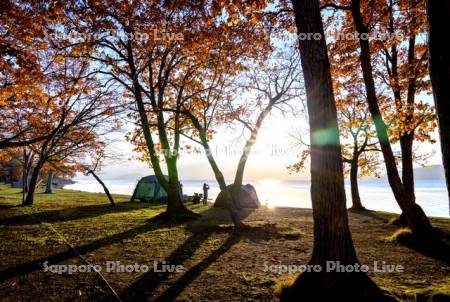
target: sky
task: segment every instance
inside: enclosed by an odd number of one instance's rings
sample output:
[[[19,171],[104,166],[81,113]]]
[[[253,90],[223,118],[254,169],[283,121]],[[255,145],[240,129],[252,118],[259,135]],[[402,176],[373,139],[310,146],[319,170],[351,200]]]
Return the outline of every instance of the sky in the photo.
[[[298,152],[294,145],[294,141],[289,135],[297,131],[307,131],[308,125],[304,119],[291,117],[284,117],[275,112],[269,116],[261,129],[256,143],[253,148],[246,167],[245,180],[274,179],[285,180],[308,179],[308,173],[290,174],[286,167],[296,162]],[[133,146],[123,138],[125,133],[114,133],[114,142],[109,148],[120,155],[120,160],[115,159],[107,162],[102,169],[102,174],[105,179],[115,179],[134,180],[153,173],[146,163],[133,159]],[[226,126],[221,128],[211,143],[212,150],[220,168],[227,179],[233,179],[241,151],[247,137],[242,135],[242,130],[240,126],[231,128]],[[178,168],[181,179],[214,179],[214,176],[204,153],[196,154],[190,153],[188,154],[182,153],[178,162]],[[199,146],[194,142],[188,142],[193,146]]]
[[[303,172],[291,174],[286,167],[296,162],[299,150],[290,134],[301,132],[306,138],[308,134],[308,124],[305,117],[286,117],[277,112],[273,112],[266,120],[259,134],[258,138],[247,163],[244,177],[246,181],[275,179],[280,180],[309,180],[309,166]],[[124,139],[124,133],[114,133],[114,142],[109,148],[121,154],[120,159],[107,162],[101,172],[103,178],[107,180],[117,180],[134,181],[142,177],[153,173],[146,163],[133,159],[133,146]],[[233,179],[241,151],[245,141],[242,136],[242,130],[239,126],[231,128],[227,126],[221,128],[211,143],[212,148],[220,169],[224,174],[227,180]],[[214,176],[204,153],[196,154],[182,154],[178,162],[178,167],[181,180],[195,180],[199,179],[212,180]],[[441,164],[439,144],[419,143],[418,147],[420,152],[435,152],[426,164],[433,165]],[[431,136],[438,138],[437,130]],[[196,143],[189,142],[193,147]]]

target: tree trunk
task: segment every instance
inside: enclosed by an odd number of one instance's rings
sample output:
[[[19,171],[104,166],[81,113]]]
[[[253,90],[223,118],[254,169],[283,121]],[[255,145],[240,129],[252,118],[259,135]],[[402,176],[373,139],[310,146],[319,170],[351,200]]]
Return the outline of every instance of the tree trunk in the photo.
[[[365,209],[362,204],[361,201],[359,193],[358,182],[358,155],[354,154],[351,162],[350,173],[351,192],[352,200],[352,205],[351,209],[357,210],[361,210]]]
[[[166,158],[166,162],[168,170],[169,178],[169,183],[167,192],[168,196],[168,203],[166,211],[166,215],[170,217],[187,217],[185,218],[191,217],[198,216],[187,208],[183,202],[181,194],[181,190],[176,163],[176,158]]]
[[[26,149],[24,147],[23,154],[23,161],[24,159],[23,166],[22,185],[23,193],[27,193],[28,191],[28,181],[29,169],[30,157],[30,153],[27,153]]]
[[[319,6],[319,0],[298,0],[293,3],[298,34],[321,33],[321,39],[317,40],[313,39],[300,41],[300,52],[306,90],[310,129],[311,143],[311,193],[314,223],[314,241],[313,252],[310,264],[322,267],[322,272],[306,272],[300,275],[292,286],[283,291],[281,298],[284,301],[379,301],[379,290],[365,273],[348,273],[326,272],[327,261],[339,262],[345,265],[356,265],[358,262],[348,224],[342,160],[335,102],[332,87],[330,69]],[[322,135],[326,131],[327,135]]]
[[[50,170],[48,174],[48,176],[46,186],[45,194],[50,194],[54,193],[52,191],[53,185],[52,187],[53,177],[53,170]]]
[[[24,207],[25,206],[33,205],[34,200],[34,196],[36,189],[39,176],[39,174],[43,166],[43,162],[39,161],[33,170],[31,177],[27,194],[26,198],[23,203]]]
[[[187,113],[195,128],[199,133],[200,140],[204,149],[206,155],[214,174],[217,181],[220,189],[224,194],[226,202],[228,206],[227,209],[232,219],[233,223],[236,228],[244,228],[245,224],[241,221],[241,217],[240,210],[237,204],[232,192],[228,188],[225,181],[224,177],[217,164],[211,150],[209,145],[207,136],[205,131],[196,117],[191,114]]]
[[[243,179],[246,163],[248,159],[248,155],[250,151],[256,140],[256,134],[254,139],[251,138],[255,135],[253,135],[252,131],[251,137],[246,143],[244,147],[238,164],[233,185],[233,196],[235,196],[239,192],[243,182]]]
[[[127,52],[128,56],[127,60],[130,70],[130,77],[133,82],[134,96],[138,111],[144,138],[149,154],[153,170],[157,179],[168,195],[168,202],[165,214],[172,218],[184,218],[188,217],[192,218],[200,216],[199,215],[187,209],[180,198],[178,176],[175,177],[173,172],[176,171],[176,159],[174,164],[171,165],[167,162],[167,166],[169,173],[169,182],[165,177],[162,171],[154,142],[150,130],[150,125],[147,114],[142,95],[143,92],[140,83],[134,60],[133,52],[130,40],[127,45]],[[167,151],[169,150],[166,133],[160,128],[164,126],[161,115],[163,114],[160,110],[157,114],[158,124],[158,132],[163,149]],[[155,100],[149,100],[152,102]]]
[[[109,189],[107,187],[104,183],[93,170],[89,170],[87,174],[91,174],[97,181],[102,187],[104,191],[107,196],[111,206],[115,206],[115,203],[113,198],[111,194],[110,193]]]
[[[378,103],[372,71],[370,48],[368,40],[363,39],[359,39],[360,45],[360,59],[362,70],[366,91],[368,106],[377,131],[377,135],[384,159],[389,183],[393,192],[395,198],[408,220],[408,223],[414,233],[420,237],[427,238],[430,234],[434,234],[433,229],[428,219],[420,206],[410,199],[403,186],[396,164],[395,158],[390,144],[387,126],[384,121]],[[357,32],[361,35],[369,33],[367,26],[364,25],[360,9],[360,0],[352,0],[352,15]]]
[[[142,97],[142,93],[140,89],[140,85],[135,78],[135,98],[139,113],[142,126],[143,133],[150,156],[153,170],[159,182],[168,195],[168,202],[166,210],[167,216],[174,218],[181,217],[179,218],[198,217],[198,215],[186,208],[180,197],[178,176],[174,177],[174,172],[176,172],[176,160],[175,164],[171,164],[167,160],[167,166],[169,173],[169,182],[167,180],[162,172],[158,157],[156,152],[156,148],[153,141],[150,130],[150,126]]]
[[[409,132],[405,133],[400,137],[400,141],[402,156],[402,180],[404,188],[409,199],[415,203],[416,199],[415,197],[414,184],[413,154],[414,129]],[[409,37],[408,56],[409,71],[410,76],[408,80],[406,104],[408,112],[407,111],[406,122],[408,123],[412,122],[414,115],[414,108],[416,89],[415,60],[415,36]],[[414,26],[415,22],[413,20],[411,26]]]
[[[413,134],[404,134],[400,139],[400,143],[402,155],[402,180],[405,193],[408,197],[408,199],[415,203],[414,177],[413,158],[413,141],[414,139]]]
[[[449,208],[450,206],[450,84],[450,52],[448,48],[448,21],[450,14],[450,0],[428,0],[427,9],[428,19],[430,27],[428,44],[429,48],[430,62],[430,75],[438,120],[442,155],[449,198]]]
[[[233,185],[233,194],[235,195],[239,192],[242,185],[245,168],[249,153],[250,153],[251,149],[256,142],[257,137],[260,129],[265,119],[272,109],[273,105],[271,99],[270,102],[261,113],[258,117],[249,139],[247,140],[242,152],[238,165]]]

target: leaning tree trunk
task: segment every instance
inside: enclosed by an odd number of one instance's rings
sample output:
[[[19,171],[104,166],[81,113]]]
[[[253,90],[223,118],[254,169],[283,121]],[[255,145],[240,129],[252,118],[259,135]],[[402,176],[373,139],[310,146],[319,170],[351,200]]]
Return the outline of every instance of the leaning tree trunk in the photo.
[[[216,162],[210,151],[208,143],[204,147],[206,152],[207,158],[211,166],[217,182],[218,182],[220,190],[224,194],[227,206],[227,209],[229,213],[235,227],[238,228],[244,228],[245,224],[241,221],[241,217],[239,207],[237,206],[237,202],[235,196],[235,189],[231,190],[227,187],[224,176],[221,171],[220,171]]]
[[[48,174],[47,182],[46,185],[46,189],[44,193],[47,194],[51,194],[54,192],[52,191],[53,187],[52,183],[53,181],[53,170],[50,170]]]
[[[430,28],[428,38],[428,43],[430,59],[430,75],[438,120],[442,155],[449,198],[449,208],[450,206],[450,83],[450,51],[448,45],[448,25],[450,13],[450,0],[428,0],[427,11],[429,24]]]
[[[403,186],[405,193],[408,197],[408,200],[415,202],[414,176],[413,159],[413,149],[412,151],[414,136],[413,138],[413,134],[404,134],[400,139],[400,143],[402,155],[402,178]],[[403,211],[399,217],[392,221],[392,225],[393,224],[400,226],[408,226],[408,220],[406,215]]]
[[[350,171],[350,183],[351,187],[352,205],[351,209],[357,210],[361,210],[365,209],[363,206],[361,202],[358,185],[358,155],[354,154],[351,162]]]
[[[433,229],[430,222],[426,216],[422,208],[410,199],[403,186],[397,167],[395,159],[389,139],[387,126],[383,119],[378,103],[372,71],[370,48],[368,40],[364,39],[359,39],[360,45],[360,60],[366,91],[368,105],[372,118],[374,122],[378,138],[384,159],[389,183],[393,192],[394,196],[402,211],[405,215],[412,230],[418,237],[425,238],[430,236],[434,237]],[[369,34],[368,27],[364,24],[360,9],[360,0],[352,0],[352,8],[351,12],[358,35]]]
[[[39,161],[33,170],[28,188],[27,196],[26,197],[23,203],[23,205],[28,206],[33,204],[34,200],[34,196],[36,189],[40,172],[43,166],[43,162]]]
[[[111,195],[109,190],[105,184],[92,169],[87,172],[88,176],[90,173],[102,187],[105,193],[106,194],[111,206],[114,207],[115,205],[114,199],[113,199],[112,195]]]
[[[299,0],[293,2],[296,23],[299,34],[317,33],[322,35],[319,40],[312,39],[300,41],[300,52],[306,90],[310,129],[311,143],[311,194],[314,223],[314,241],[312,257],[309,264],[322,267],[322,272],[306,272],[300,275],[291,287],[284,290],[281,297],[282,301],[381,301],[377,296],[379,290],[365,273],[348,273],[326,272],[326,265],[328,261],[339,262],[344,265],[354,265],[359,263],[357,258],[348,224],[342,160],[335,102],[332,87],[330,69],[319,6],[319,0]]]
[[[198,131],[200,139],[209,163],[212,169],[220,189],[224,194],[227,206],[228,211],[235,227],[238,228],[245,228],[245,224],[242,222],[241,218],[240,209],[237,204],[236,200],[233,195],[233,191],[231,193],[226,184],[225,179],[216,162],[209,145],[208,140],[205,129],[201,125],[197,118],[191,114],[188,113],[188,116],[192,122],[196,130]]]
[[[238,193],[242,185],[245,168],[248,158],[250,152],[255,143],[262,124],[272,109],[273,108],[272,99],[270,102],[264,109],[258,117],[254,127],[251,132],[250,138],[246,142],[243,149],[237,168],[233,185],[233,193],[235,197]]]

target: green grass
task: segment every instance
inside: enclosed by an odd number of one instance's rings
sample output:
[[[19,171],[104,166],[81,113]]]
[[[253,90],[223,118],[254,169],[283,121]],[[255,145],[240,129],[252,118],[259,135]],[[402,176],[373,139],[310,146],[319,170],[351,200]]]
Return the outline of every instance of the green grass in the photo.
[[[246,223],[254,228],[249,232],[237,235],[233,233],[229,216],[226,211],[205,206],[188,204],[191,209],[204,216],[195,222],[156,220],[156,216],[165,210],[165,204],[129,203],[129,196],[114,195],[116,206],[111,208],[105,195],[68,190],[54,190],[54,194],[42,194],[41,190],[36,194],[34,206],[20,207],[22,196],[19,189],[12,189],[5,185],[0,185],[0,274],[17,266],[22,267],[58,255],[63,256],[57,264],[84,264],[76,255],[65,255],[69,249],[64,240],[70,243],[92,264],[101,264],[109,260],[152,265],[154,260],[165,260],[186,266],[188,279],[178,275],[160,279],[156,276],[150,276],[146,284],[156,283],[153,294],[157,296],[183,285],[179,298],[183,300],[202,301],[221,300],[227,296],[240,297],[246,301],[277,300],[276,293],[295,280],[295,275],[266,273],[262,271],[264,262],[290,264],[307,264],[312,250],[313,230],[312,210],[308,209],[271,209],[245,210]],[[406,301],[414,301],[415,295],[449,294],[450,282],[448,265],[420,254],[399,244],[395,238],[404,231],[372,217],[350,213],[349,218],[353,237],[360,261],[369,265],[375,260],[404,265],[407,269],[404,274],[376,274],[370,275],[378,285]],[[108,290],[95,274],[64,276],[45,273],[35,268],[19,274],[15,274],[0,285],[0,296],[2,301],[29,301],[44,294],[52,301],[77,300],[80,291],[84,301],[92,300],[95,296],[108,294]],[[109,273],[104,275],[118,292],[129,289],[137,291],[131,286],[146,275]],[[450,220],[443,218],[431,218],[433,225],[450,232]],[[395,217],[393,213],[371,212],[387,218]],[[392,233],[397,233],[389,240],[385,240]]]

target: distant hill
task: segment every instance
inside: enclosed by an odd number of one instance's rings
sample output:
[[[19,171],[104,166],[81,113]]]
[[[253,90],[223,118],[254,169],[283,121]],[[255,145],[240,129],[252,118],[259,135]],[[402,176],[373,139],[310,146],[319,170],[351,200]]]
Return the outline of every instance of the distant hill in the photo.
[[[444,170],[442,165],[429,165],[431,166],[416,168],[414,170],[414,179],[417,180],[443,180],[445,179]],[[387,181],[387,176],[388,175],[384,174],[379,178],[374,177],[372,176],[363,178],[366,180],[378,180]]]
[[[414,170],[414,178],[417,180],[441,180],[445,178],[443,166],[441,165],[431,165],[431,166],[416,168]]]

